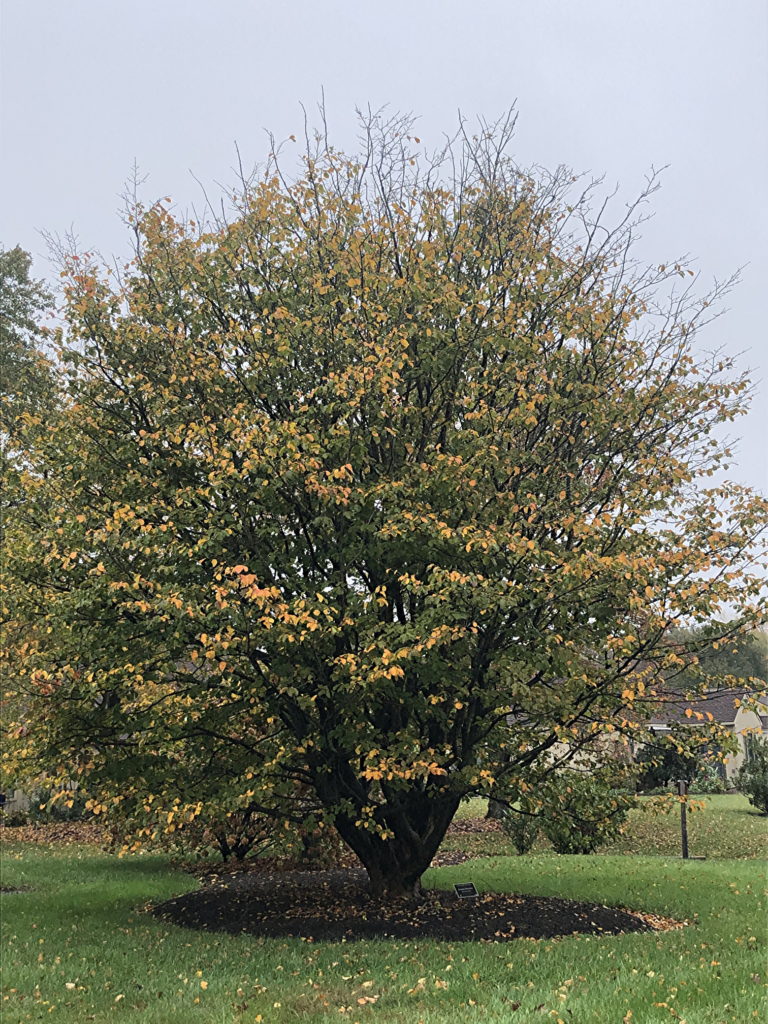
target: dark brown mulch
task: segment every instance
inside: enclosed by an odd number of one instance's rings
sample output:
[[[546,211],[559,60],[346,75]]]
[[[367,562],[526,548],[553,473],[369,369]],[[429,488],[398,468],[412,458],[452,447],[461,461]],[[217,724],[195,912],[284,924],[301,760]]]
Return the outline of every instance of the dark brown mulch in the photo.
[[[200,930],[253,934],[268,937],[299,937],[314,941],[334,941],[370,938],[428,938],[450,941],[505,941],[515,938],[544,939],[577,933],[603,935],[677,927],[677,923],[610,907],[559,899],[500,893],[484,893],[473,899],[460,899],[452,892],[430,890],[421,899],[394,903],[375,900],[366,891],[366,874],[358,869],[273,874],[241,874],[169,900],[151,909],[154,915],[177,925]]]

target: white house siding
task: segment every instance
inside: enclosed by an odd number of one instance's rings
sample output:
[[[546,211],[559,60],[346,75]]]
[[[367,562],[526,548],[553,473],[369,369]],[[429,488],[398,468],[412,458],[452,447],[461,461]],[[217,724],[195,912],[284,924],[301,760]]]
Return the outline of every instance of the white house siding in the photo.
[[[745,761],[748,740],[750,736],[768,737],[768,729],[764,728],[760,718],[756,712],[741,707],[737,709],[732,728],[740,748],[736,754],[728,756],[725,763],[726,775],[730,779],[735,775]]]

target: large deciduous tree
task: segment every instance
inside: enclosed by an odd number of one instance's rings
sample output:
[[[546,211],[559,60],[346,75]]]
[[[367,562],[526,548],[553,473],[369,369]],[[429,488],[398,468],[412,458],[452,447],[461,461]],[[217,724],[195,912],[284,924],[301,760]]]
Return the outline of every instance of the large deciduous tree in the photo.
[[[232,216],[201,225],[173,215],[167,202],[132,210],[136,257],[119,280],[105,275],[87,255],[67,259],[66,404],[52,431],[26,453],[27,519],[15,528],[35,539],[5,554],[11,589],[24,580],[18,613],[36,626],[14,652],[14,693],[25,714],[13,729],[15,771],[31,760],[48,771],[83,772],[98,810],[126,800],[154,817],[160,800],[168,829],[205,814],[206,802],[284,817],[308,813],[338,831],[366,866],[374,893],[396,896],[415,891],[463,796],[492,792],[514,800],[530,779],[594,749],[605,734],[637,729],[638,707],[654,700],[656,679],[689,665],[693,651],[675,641],[679,628],[736,608],[729,635],[748,629],[761,615],[755,541],[765,523],[765,503],[745,490],[709,479],[729,458],[716,427],[743,410],[747,383],[722,356],[707,356],[697,342],[713,298],[696,299],[685,264],[643,268],[632,251],[639,204],[610,229],[592,188],[567,173],[523,172],[507,154],[511,123],[459,137],[440,154],[426,159],[407,122],[372,119],[361,156],[347,159],[320,139],[308,146],[301,171],[289,180],[276,159],[232,196]]]

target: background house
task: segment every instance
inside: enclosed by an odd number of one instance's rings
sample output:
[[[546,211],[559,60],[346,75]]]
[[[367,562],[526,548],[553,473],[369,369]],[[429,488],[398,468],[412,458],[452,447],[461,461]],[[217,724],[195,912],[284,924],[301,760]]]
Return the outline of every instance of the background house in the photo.
[[[724,777],[729,780],[734,777],[748,755],[750,743],[755,742],[755,737],[768,738],[768,702],[763,698],[759,698],[756,711],[743,705],[755,697],[754,692],[744,688],[712,690],[696,700],[671,699],[653,715],[650,724],[655,733],[662,735],[669,733],[674,725],[702,726],[712,718],[735,736],[738,744],[738,753],[728,755],[723,766]]]

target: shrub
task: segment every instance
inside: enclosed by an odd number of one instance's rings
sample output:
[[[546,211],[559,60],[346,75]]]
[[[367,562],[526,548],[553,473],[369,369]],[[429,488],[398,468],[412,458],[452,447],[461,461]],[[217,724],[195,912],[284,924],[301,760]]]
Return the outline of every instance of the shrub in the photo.
[[[4,808],[0,810],[0,826],[10,827],[10,828],[27,826],[30,822],[28,811],[14,810],[9,811]]]
[[[726,792],[727,788],[727,784],[720,774],[715,764],[703,763],[699,767],[690,784],[689,791],[695,794],[721,794]]]
[[[76,789],[65,791],[55,788],[43,790],[38,790],[33,796],[30,809],[30,817],[36,822],[45,823],[78,821],[91,817],[86,808],[86,797]]]
[[[518,854],[522,855],[530,851],[540,831],[540,818],[527,807],[521,807],[507,810],[501,819],[503,830],[510,839]]]
[[[64,790],[48,787],[43,788],[30,786],[23,790],[28,798],[22,807],[16,806],[9,807],[6,803],[0,806],[0,824],[11,827],[79,821],[92,817],[86,808],[86,797],[75,788]]]
[[[543,830],[556,852],[564,854],[584,854],[593,852],[597,847],[614,838],[620,831],[629,809],[634,803],[634,797],[608,786],[600,776],[574,770],[567,770],[558,775],[556,784],[548,796],[542,817]]]
[[[224,862],[231,860],[242,861],[250,854],[261,855],[283,846],[288,837],[287,830],[281,830],[277,821],[253,814],[246,809],[222,810],[217,816],[193,817],[185,814],[185,808],[170,815],[165,807],[159,806],[154,821],[148,824],[146,818],[136,815],[130,805],[119,808],[109,808],[107,819],[110,845],[117,849],[136,849],[156,850],[194,859],[206,859],[219,854]],[[173,817],[172,827],[167,827]]]
[[[10,810],[5,806],[0,809],[0,819],[4,825],[16,826],[32,824],[44,824],[79,821],[90,817],[85,805],[85,797],[74,788],[67,792],[51,787],[26,790],[29,799],[27,807]]]
[[[737,774],[736,782],[737,788],[749,798],[750,802],[764,814],[768,814],[768,741],[754,736],[749,739],[747,750],[747,758]]]
[[[645,744],[637,754],[637,762],[640,772],[637,781],[637,790],[641,793],[662,792],[671,784],[680,779],[689,781],[695,776],[697,769],[697,757],[690,749],[691,738],[690,729],[683,726],[676,726],[670,734],[658,735]]]
[[[206,860],[220,856],[224,863],[266,857],[304,869],[326,868],[334,865],[349,853],[335,830],[314,819],[289,821],[243,808],[219,811],[216,815],[190,816],[188,804],[173,812],[173,828],[168,828],[169,818],[167,805],[158,806],[154,821],[148,825],[146,815],[136,815],[128,802],[121,807],[110,807],[107,814],[108,842],[113,849],[134,851],[140,849],[163,851],[185,859]]]

